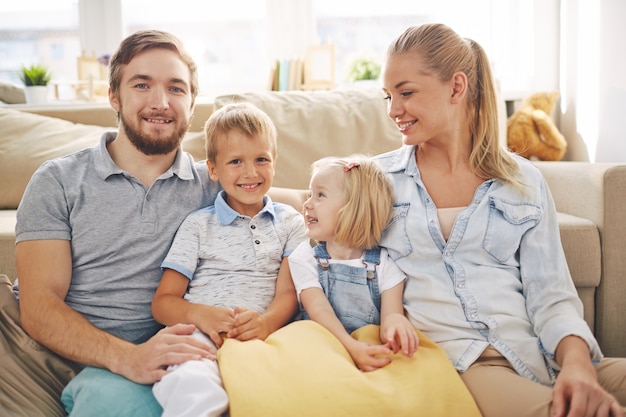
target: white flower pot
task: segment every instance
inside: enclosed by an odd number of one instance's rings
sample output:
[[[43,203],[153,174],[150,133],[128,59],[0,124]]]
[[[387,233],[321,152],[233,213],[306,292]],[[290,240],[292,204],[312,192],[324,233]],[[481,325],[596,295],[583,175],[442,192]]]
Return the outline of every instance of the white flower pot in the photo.
[[[48,90],[48,86],[25,86],[24,89],[27,104],[32,105],[39,105],[47,103]]]

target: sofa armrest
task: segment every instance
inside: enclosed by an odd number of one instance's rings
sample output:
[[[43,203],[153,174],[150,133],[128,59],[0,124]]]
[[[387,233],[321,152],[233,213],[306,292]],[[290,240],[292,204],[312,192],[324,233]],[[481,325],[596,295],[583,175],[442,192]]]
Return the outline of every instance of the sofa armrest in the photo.
[[[548,183],[558,211],[580,217],[589,219],[595,223],[599,230],[602,249],[602,272],[600,284],[596,293],[595,334],[605,355],[626,357],[626,331],[622,322],[626,316],[626,242],[626,214],[623,209],[626,205],[626,164],[622,163],[556,162],[536,162],[536,166],[540,169]]]

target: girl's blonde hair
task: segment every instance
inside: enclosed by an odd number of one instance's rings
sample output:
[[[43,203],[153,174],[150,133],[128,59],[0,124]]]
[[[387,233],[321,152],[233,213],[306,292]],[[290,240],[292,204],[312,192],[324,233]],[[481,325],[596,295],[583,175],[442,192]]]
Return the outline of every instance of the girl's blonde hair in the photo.
[[[387,58],[408,53],[418,54],[425,64],[425,70],[437,76],[441,82],[450,81],[456,72],[462,72],[467,76],[468,84],[466,107],[470,122],[469,128],[473,146],[470,157],[470,164],[476,174],[483,178],[494,178],[513,185],[517,189],[521,191],[524,187],[520,179],[519,167],[512,154],[500,145],[496,89],[487,55],[478,43],[470,39],[463,39],[454,31],[444,24],[426,24],[419,26],[409,27],[388,47]]]
[[[344,207],[338,212],[336,221],[335,238],[337,242],[354,248],[367,249],[372,248],[380,242],[383,231],[387,225],[392,213],[394,198],[393,186],[387,175],[377,162],[363,155],[356,154],[346,157],[326,157],[312,163],[312,173],[323,168],[333,169],[343,180],[346,202]]]
[[[275,126],[270,117],[263,111],[253,104],[248,102],[229,103],[228,104],[213,112],[205,124],[204,130],[205,136],[205,148],[207,160],[215,162],[217,151],[217,142],[220,137],[226,136],[233,131],[237,131],[249,137],[257,135],[269,142],[273,158],[277,159],[277,131]]]

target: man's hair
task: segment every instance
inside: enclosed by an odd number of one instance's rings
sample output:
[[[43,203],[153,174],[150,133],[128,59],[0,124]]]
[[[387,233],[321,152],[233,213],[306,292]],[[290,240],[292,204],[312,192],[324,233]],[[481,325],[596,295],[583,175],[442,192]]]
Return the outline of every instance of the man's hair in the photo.
[[[119,97],[119,91],[123,68],[130,63],[133,58],[146,51],[153,49],[165,49],[176,52],[180,58],[187,66],[189,70],[190,80],[190,90],[193,104],[198,93],[198,78],[197,67],[193,59],[185,49],[183,43],[175,36],[167,32],[155,30],[143,30],[134,33],[123,40],[117,50],[112,56],[109,69],[109,84],[114,96]]]
[[[380,242],[383,232],[391,217],[394,200],[393,186],[387,174],[376,161],[364,155],[355,154],[347,157],[326,157],[312,163],[312,173],[323,168],[330,168],[342,179],[346,200],[345,205],[337,214],[335,234],[335,241],[354,248],[367,249],[372,248]]]
[[[270,117],[263,111],[251,103],[247,102],[229,103],[213,112],[205,124],[204,130],[205,136],[205,146],[206,156],[208,161],[215,162],[217,151],[217,144],[219,137],[226,136],[233,131],[237,131],[249,137],[258,135],[268,141],[271,147],[271,152],[274,159],[277,159],[277,133],[276,128]]]

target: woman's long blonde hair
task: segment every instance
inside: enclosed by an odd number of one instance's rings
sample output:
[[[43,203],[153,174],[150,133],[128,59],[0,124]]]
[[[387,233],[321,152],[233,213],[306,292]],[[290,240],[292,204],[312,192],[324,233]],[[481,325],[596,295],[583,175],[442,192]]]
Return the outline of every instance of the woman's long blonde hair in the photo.
[[[424,24],[424,25],[409,27],[388,47],[387,58],[403,54],[418,54],[425,64],[426,70],[435,75],[443,82],[450,81],[456,72],[463,72],[468,78],[468,87],[466,109],[470,123],[469,128],[472,141],[472,150],[470,156],[470,164],[476,174],[484,179],[493,178],[512,185],[519,190],[523,190],[523,184],[520,179],[519,167],[512,154],[500,145],[498,117],[497,97],[493,78],[488,58],[482,47],[476,41],[461,38],[455,31],[443,24]]]

